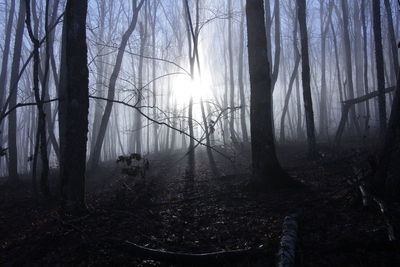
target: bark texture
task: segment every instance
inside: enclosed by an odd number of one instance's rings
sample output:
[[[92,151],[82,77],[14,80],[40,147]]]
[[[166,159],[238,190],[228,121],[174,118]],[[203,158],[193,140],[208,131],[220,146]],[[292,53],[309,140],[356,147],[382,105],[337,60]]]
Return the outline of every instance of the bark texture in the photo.
[[[68,0],[66,6],[63,33],[62,61],[61,66],[59,116],[60,146],[61,157],[60,168],[62,205],[65,212],[72,213],[79,213],[85,210],[85,180],[88,125],[89,97],[89,85],[87,61],[86,26],[86,20],[88,4],[88,0]]]

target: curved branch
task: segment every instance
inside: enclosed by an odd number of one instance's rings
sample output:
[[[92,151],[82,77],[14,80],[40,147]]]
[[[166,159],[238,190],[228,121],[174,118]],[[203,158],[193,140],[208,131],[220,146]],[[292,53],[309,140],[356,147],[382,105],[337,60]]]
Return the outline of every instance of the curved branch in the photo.
[[[182,263],[197,263],[224,262],[228,261],[230,262],[235,261],[244,260],[250,257],[259,256],[265,255],[265,248],[261,247],[248,249],[227,251],[222,251],[216,252],[195,254],[191,253],[187,253],[175,252],[153,249],[138,245],[127,240],[118,240],[112,239],[107,241],[139,257],[141,257],[159,261],[164,261]]]

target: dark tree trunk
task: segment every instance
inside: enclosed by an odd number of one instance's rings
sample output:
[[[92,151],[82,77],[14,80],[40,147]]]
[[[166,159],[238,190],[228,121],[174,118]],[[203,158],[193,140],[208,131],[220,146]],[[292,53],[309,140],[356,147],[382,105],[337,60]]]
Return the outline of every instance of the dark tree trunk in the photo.
[[[272,94],[271,73],[269,67],[267,53],[267,43],[265,30],[263,0],[247,0],[246,14],[247,20],[248,50],[251,92],[250,108],[251,134],[252,160],[253,182],[269,189],[286,184],[289,179],[287,175],[281,167],[276,155],[273,127],[272,108]]]
[[[378,192],[382,193],[384,188],[389,197],[397,197],[400,189],[400,159],[400,149],[399,145],[400,141],[400,73],[398,73],[397,78],[397,85],[395,90],[395,94],[393,102],[390,116],[387,129],[385,134],[385,138],[380,152],[379,163],[379,167],[376,175],[373,182],[374,182],[373,186]],[[392,165],[393,169],[393,177],[390,182],[387,177],[388,168]]]
[[[11,70],[11,74],[9,96],[9,108],[14,107],[17,103],[17,94],[19,78],[19,71],[21,56],[21,52],[23,37],[25,14],[26,16],[25,7],[25,1],[20,1],[20,4],[16,29],[14,48],[13,57],[13,61]],[[9,177],[14,180],[18,178],[18,162],[17,143],[16,139],[17,131],[17,113],[15,109],[8,117],[8,140],[9,162]]]
[[[363,69],[364,85],[364,89],[365,87],[364,93],[367,94],[369,93],[369,87],[368,89],[369,84],[368,79],[368,54],[367,50],[368,42],[367,35],[366,14],[366,0],[362,0],[361,5],[361,18],[362,22],[363,40],[363,48],[364,64]],[[365,102],[366,114],[364,129],[365,127],[365,132],[367,135],[369,131],[370,109],[369,100]]]
[[[302,72],[303,92],[303,97],[305,109],[306,125],[307,132],[308,150],[309,156],[312,157],[316,156],[317,151],[316,146],[315,129],[313,108],[311,92],[310,77],[310,71],[308,45],[308,37],[306,19],[306,0],[297,0],[297,16],[299,21],[299,25],[301,41]]]
[[[341,0],[342,11],[343,15],[343,26],[344,40],[344,44],[346,64],[346,72],[348,88],[348,98],[353,100],[354,96],[353,76],[352,65],[351,48],[349,28],[349,14],[348,16],[349,9],[347,0]],[[350,110],[350,126],[355,128],[355,129],[358,134],[360,133],[360,129],[358,121],[356,115],[355,107],[353,106]]]
[[[104,48],[99,43],[104,41],[105,30],[106,8],[106,0],[101,0],[99,4],[99,31],[97,40],[96,49],[98,57],[95,65],[96,69],[96,96],[100,97],[104,97],[104,92],[105,87],[104,85],[105,79],[104,77],[106,73],[105,68],[105,63],[106,59],[104,57],[100,57]],[[102,112],[104,109],[104,105],[103,101],[97,99],[93,101],[94,103],[94,116],[91,133],[90,150],[91,156],[94,152],[95,145],[97,136],[98,136],[100,124],[102,116]],[[111,25],[108,26],[111,27]]]
[[[44,97],[45,87],[42,88],[42,93],[40,96],[39,81],[39,75],[40,57],[39,50],[40,46],[40,42],[38,38],[34,33],[31,26],[31,15],[30,2],[29,0],[25,0],[26,6],[26,24],[29,35],[34,47],[33,54],[34,61],[33,72],[33,90],[38,111],[38,126],[36,144],[40,150],[41,162],[42,170],[40,182],[41,189],[42,193],[45,197],[49,197],[50,193],[49,188],[48,181],[49,163],[47,151],[46,124],[46,115],[44,111],[44,106],[41,100],[45,98]],[[33,181],[35,184],[36,178],[36,173],[35,171],[31,174],[33,175]],[[49,45],[47,40],[46,54],[48,55],[48,51]],[[36,157],[38,152],[36,149],[35,154],[35,158],[34,160],[36,165]],[[48,14],[48,0],[45,8],[47,9],[46,14]],[[48,31],[48,27],[46,25],[46,32]],[[36,167],[34,165],[34,171]]]
[[[375,47],[375,51],[377,82],[379,94],[378,98],[379,108],[379,123],[380,127],[379,136],[382,141],[385,135],[386,127],[386,122],[387,118],[386,113],[386,103],[384,90],[385,90],[384,65],[383,51],[382,44],[381,22],[380,5],[380,0],[373,0],[373,26]]]
[[[399,72],[399,65],[398,54],[398,50],[394,28],[392,10],[391,5],[389,0],[384,0],[385,7],[389,34],[391,53],[392,51],[393,63],[394,70],[396,74],[396,76]]]
[[[329,28],[332,10],[333,5],[332,2],[329,3],[328,12],[325,11],[324,1],[320,0],[320,17],[321,47],[321,93],[319,105],[320,116],[319,119],[319,135],[322,137],[328,137],[328,122],[327,101],[327,93],[326,70],[326,40]],[[327,18],[324,22],[324,17],[327,12]]]
[[[63,43],[61,65],[60,89],[59,96],[60,100],[59,107],[59,123],[61,160],[60,165],[61,188],[62,206],[64,211],[68,213],[78,214],[86,210],[85,199],[85,178],[88,124],[89,98],[89,76],[87,64],[86,21],[88,2],[87,0],[67,0],[64,19],[63,38]]]
[[[15,0],[11,0],[11,5],[9,11],[9,15],[6,26],[5,34],[5,38],[3,52],[3,53],[0,76],[0,110],[2,108],[6,91],[7,72],[9,55],[10,55],[11,35],[13,23],[15,8]],[[1,133],[0,135],[0,146],[1,144]]]
[[[5,96],[6,96],[6,86],[8,66],[8,61],[10,53],[11,37],[11,35],[15,10],[15,0],[11,0],[11,5],[9,10],[9,14],[6,26],[5,27],[5,40],[4,44],[2,62],[1,66],[0,79],[0,110],[2,109]],[[4,123],[0,122],[0,147],[2,146],[3,142],[3,133],[2,135],[3,128],[3,124]],[[1,168],[2,161],[0,157],[0,170]]]

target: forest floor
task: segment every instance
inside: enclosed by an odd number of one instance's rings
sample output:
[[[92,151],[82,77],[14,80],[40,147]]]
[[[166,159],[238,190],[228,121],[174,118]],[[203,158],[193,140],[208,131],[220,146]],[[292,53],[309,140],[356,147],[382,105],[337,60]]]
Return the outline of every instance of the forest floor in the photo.
[[[200,253],[265,247],[265,255],[246,257],[239,261],[214,264],[209,262],[202,266],[275,266],[277,252],[282,232],[282,224],[285,216],[300,212],[296,260],[298,266],[400,266],[400,249],[397,242],[388,242],[387,229],[378,208],[363,208],[356,186],[351,186],[347,181],[354,178],[353,166],[366,166],[366,156],[374,151],[369,148],[354,145],[343,148],[321,147],[321,157],[313,161],[308,160],[303,146],[293,144],[279,148],[279,156],[284,167],[293,178],[307,185],[303,188],[264,193],[248,191],[244,185],[249,178],[249,152],[235,154],[235,164],[231,164],[221,157],[216,156],[218,166],[221,171],[221,177],[213,177],[204,151],[200,149],[196,155],[196,177],[191,183],[185,180],[185,171],[187,160],[182,153],[150,155],[150,169],[145,178],[134,178],[121,174],[121,168],[114,162],[106,163],[94,173],[89,173],[87,181],[87,194],[88,214],[79,218],[67,218],[60,215],[57,201],[33,201],[29,179],[24,180],[14,187],[4,183],[0,187],[0,266],[89,266],[112,265],[147,266],[199,266],[196,262],[180,264],[154,261],[135,256],[128,248],[117,245],[109,240],[127,240],[145,247],[176,252]],[[400,222],[400,209],[392,208],[391,218],[396,230]]]

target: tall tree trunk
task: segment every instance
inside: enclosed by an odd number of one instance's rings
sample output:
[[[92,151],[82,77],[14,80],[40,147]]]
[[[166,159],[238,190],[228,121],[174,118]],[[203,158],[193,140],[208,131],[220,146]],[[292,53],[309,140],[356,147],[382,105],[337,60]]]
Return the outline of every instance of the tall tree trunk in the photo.
[[[109,83],[108,90],[108,94],[107,98],[111,101],[107,101],[105,109],[101,121],[98,135],[95,142],[95,146],[90,158],[90,165],[92,169],[96,168],[99,163],[100,155],[102,146],[106,132],[112,109],[115,92],[116,83],[121,69],[123,57],[127,43],[136,26],[137,21],[139,12],[145,0],[140,0],[140,3],[136,6],[137,0],[132,0],[133,4],[133,13],[131,21],[129,26],[125,33],[123,34],[120,46],[119,47],[116,60],[111,77]]]
[[[367,94],[369,93],[369,87],[368,89],[369,84],[368,79],[368,54],[367,49],[368,43],[367,34],[366,13],[366,0],[362,0],[361,5],[361,18],[362,22],[363,42],[363,48],[364,64],[363,68],[364,86],[365,90],[364,93]],[[365,100],[366,115],[364,129],[365,127],[365,133],[368,134],[370,126],[369,127],[370,113],[370,109],[369,100],[367,100],[366,102]],[[397,48],[396,51],[397,53]]]
[[[157,11],[157,4],[154,0],[153,7],[152,32],[152,55],[153,59],[152,64],[152,72],[153,78],[152,76],[153,84],[153,90],[152,94],[153,98],[153,118],[157,120],[157,111],[156,107],[157,103],[157,91],[156,70],[156,59],[155,61],[156,53],[156,33]],[[153,126],[153,131],[154,153],[158,153],[159,149],[158,127],[158,124],[154,123]]]
[[[326,72],[326,40],[329,28],[331,15],[333,6],[331,1],[329,4],[328,11],[326,14],[325,10],[324,1],[320,0],[320,21],[321,43],[321,95],[319,103],[320,118],[319,119],[319,133],[321,137],[328,137],[328,125],[327,102],[327,93]],[[324,22],[324,17],[327,13],[327,18]]]
[[[393,65],[396,76],[399,72],[399,65],[398,54],[398,50],[394,28],[393,18],[391,5],[389,0],[384,0],[385,7],[386,11],[389,36],[390,42],[390,46],[393,59]]]
[[[99,43],[104,41],[105,30],[106,8],[106,0],[101,0],[99,4],[99,30],[98,28],[99,34],[97,40],[96,48],[97,54],[97,58],[95,66],[96,68],[96,96],[101,97],[105,97],[103,92],[105,87],[104,85],[105,79],[104,80],[105,74],[105,58],[101,56],[102,52],[105,49]],[[92,134],[90,150],[90,154],[93,154],[95,146],[97,136],[98,136],[102,113],[103,109],[104,109],[104,105],[103,101],[95,99],[94,104],[94,116],[91,134]],[[108,26],[111,27],[111,25]]]
[[[358,97],[364,95],[363,67],[362,62],[362,40],[361,36],[362,28],[360,16],[361,11],[360,10],[359,1],[353,1],[353,7],[354,11],[353,12],[354,24],[353,22],[354,36],[358,37],[355,37],[353,42],[354,50],[354,59],[355,81],[355,92]],[[364,124],[364,120],[366,112],[364,105],[357,105],[357,110],[358,110],[357,114],[360,122]]]
[[[280,142],[285,142],[285,118],[288,111],[290,97],[292,92],[294,82],[297,76],[300,62],[300,53],[298,49],[297,43],[298,41],[297,37],[298,33],[298,24],[297,17],[294,18],[293,40],[293,47],[295,64],[290,79],[287,93],[286,93],[284,105],[281,117],[280,132]]]
[[[198,60],[198,40],[200,23],[199,20],[200,4],[199,0],[195,0],[195,26],[193,26],[193,22],[191,16],[188,0],[184,0],[185,11],[187,18],[186,25],[187,29],[188,43],[189,48],[188,50],[189,54],[190,72],[192,81],[194,81],[195,71],[195,67],[196,57]],[[195,147],[193,138],[190,138],[189,142],[188,157],[188,167],[186,171],[186,177],[193,180],[195,173],[195,155],[194,151]],[[188,120],[189,132],[190,136],[194,137],[193,116],[193,96],[191,96],[189,102],[188,116]]]
[[[400,123],[400,73],[398,73],[397,78],[397,82],[394,99],[392,105],[391,112],[386,133],[385,134],[385,138],[382,144],[381,150],[379,156],[379,161],[378,170],[374,178],[373,182],[373,186],[378,193],[382,193],[384,189],[387,189],[385,193],[389,193],[390,198],[394,196],[390,193],[394,193],[396,198],[398,197],[398,193],[400,181],[399,179],[400,169],[399,161]],[[392,165],[394,173],[393,174],[394,179],[388,180],[387,177],[388,168]]]
[[[146,22],[144,27],[142,23],[140,23],[140,52],[139,52],[141,56],[139,59],[138,74],[138,94],[137,106],[141,106],[143,95],[143,64],[143,57],[147,40],[147,24]],[[135,140],[135,152],[140,154],[141,152],[142,154],[142,120],[140,112],[136,112],[135,115],[135,126],[134,128],[135,132],[134,136]]]
[[[229,16],[228,27],[228,48],[229,66],[230,88],[230,105],[232,109],[234,106],[235,90],[234,77],[234,73],[233,69],[234,65],[233,58],[232,37],[232,15],[233,17],[232,10],[232,0],[228,0],[228,12]],[[230,135],[232,143],[236,145],[237,144],[237,140],[234,127],[235,119],[235,112],[232,110],[230,113],[229,127]]]
[[[243,75],[244,61],[244,44],[245,40],[244,39],[245,31],[244,27],[245,21],[245,12],[243,4],[243,0],[241,0],[241,7],[243,8],[241,17],[240,28],[240,35],[239,42],[240,40],[239,51],[238,74],[238,82],[240,97],[241,108],[240,109],[240,118],[242,134],[243,142],[248,143],[249,140],[247,131],[246,118],[246,103],[244,87]]]
[[[303,93],[303,97],[305,110],[306,124],[307,134],[308,148],[308,152],[310,157],[315,157],[317,152],[316,144],[315,131],[314,117],[312,101],[310,79],[310,71],[308,45],[308,37],[306,19],[306,0],[297,0],[297,15],[299,22],[301,41],[302,70]]]
[[[271,80],[272,78],[272,85],[273,91],[278,78],[280,64],[281,48],[281,32],[280,27],[281,29],[280,22],[280,2],[279,0],[275,0],[274,7],[275,27],[275,47],[274,62],[273,66]],[[271,65],[272,67],[272,62]]]
[[[15,0],[11,0],[11,5],[9,10],[9,14],[6,26],[4,27],[6,28],[5,33],[5,40],[3,50],[2,62],[1,66],[0,79],[0,109],[2,108],[4,100],[4,98],[6,94],[6,85],[7,77],[8,61],[10,53],[11,37],[15,9]],[[0,146],[1,144],[1,137],[2,135],[0,133]]]
[[[14,48],[13,57],[13,61],[11,69],[10,87],[9,94],[9,106],[10,108],[14,107],[17,103],[17,96],[19,77],[18,79],[21,56],[21,52],[23,37],[24,27],[24,23],[26,12],[25,1],[20,1],[16,30]],[[14,180],[18,179],[18,158],[16,138],[17,132],[17,113],[15,109],[8,117],[8,140],[9,162],[9,177]]]
[[[352,67],[351,48],[349,28],[349,17],[348,13],[349,9],[347,0],[341,0],[341,2],[343,17],[344,44],[346,64],[346,70],[348,89],[348,98],[353,99],[354,97],[353,74]],[[350,126],[355,128],[358,135],[360,133],[360,129],[358,121],[356,115],[355,107],[353,105],[350,109]]]
[[[373,0],[373,29],[374,33],[375,53],[376,66],[377,82],[379,94],[378,98],[379,104],[379,123],[380,127],[379,136],[382,141],[385,135],[386,127],[386,118],[387,120],[386,111],[386,104],[384,88],[385,89],[384,67],[384,63],[382,43],[381,23],[380,6],[380,0]]]
[[[265,31],[264,16],[263,0],[247,0],[246,12],[247,22],[248,48],[249,69],[250,73],[251,97],[250,105],[251,135],[252,159],[253,182],[269,189],[286,184],[289,179],[287,175],[282,169],[276,156],[274,134],[273,130],[272,103],[272,94],[271,73],[269,67],[267,53],[267,43]]]
[[[42,94],[40,94],[39,83],[40,50],[40,42],[37,35],[35,35],[32,29],[31,22],[31,17],[30,0],[25,0],[26,6],[26,24],[30,39],[33,44],[34,48],[33,52],[34,56],[33,77],[33,90],[38,111],[38,125],[36,145],[39,147],[40,151],[42,172],[40,182],[42,194],[46,197],[49,197],[50,193],[49,188],[48,181],[49,163],[47,151],[46,124],[46,119],[42,99],[44,99],[45,94],[44,87],[42,89]],[[49,41],[46,41],[46,54],[49,55]],[[47,0],[46,5],[46,15],[48,15],[49,1]],[[33,172],[33,181],[36,182],[36,174],[37,173]],[[35,166],[36,164],[36,158],[37,152],[35,152]],[[46,64],[46,73],[48,69],[48,64]],[[46,24],[46,32],[48,32],[48,27]],[[44,79],[47,79],[46,74]],[[46,23],[48,22],[46,18]]]
[[[64,212],[78,214],[86,210],[85,199],[85,180],[88,125],[89,99],[89,74],[87,64],[86,21],[88,2],[87,0],[67,0],[64,19],[60,81],[59,123],[61,160],[60,165],[61,189],[62,204]]]
[[[4,44],[3,53],[0,76],[0,110],[2,109],[4,100],[6,93],[7,72],[8,70],[8,61],[10,53],[11,37],[11,35],[15,10],[15,0],[11,0],[11,5],[9,10],[9,14],[6,26],[5,27],[5,40]],[[0,148],[3,144],[3,125],[1,121],[0,124]],[[0,170],[1,168],[2,160],[0,157]]]

